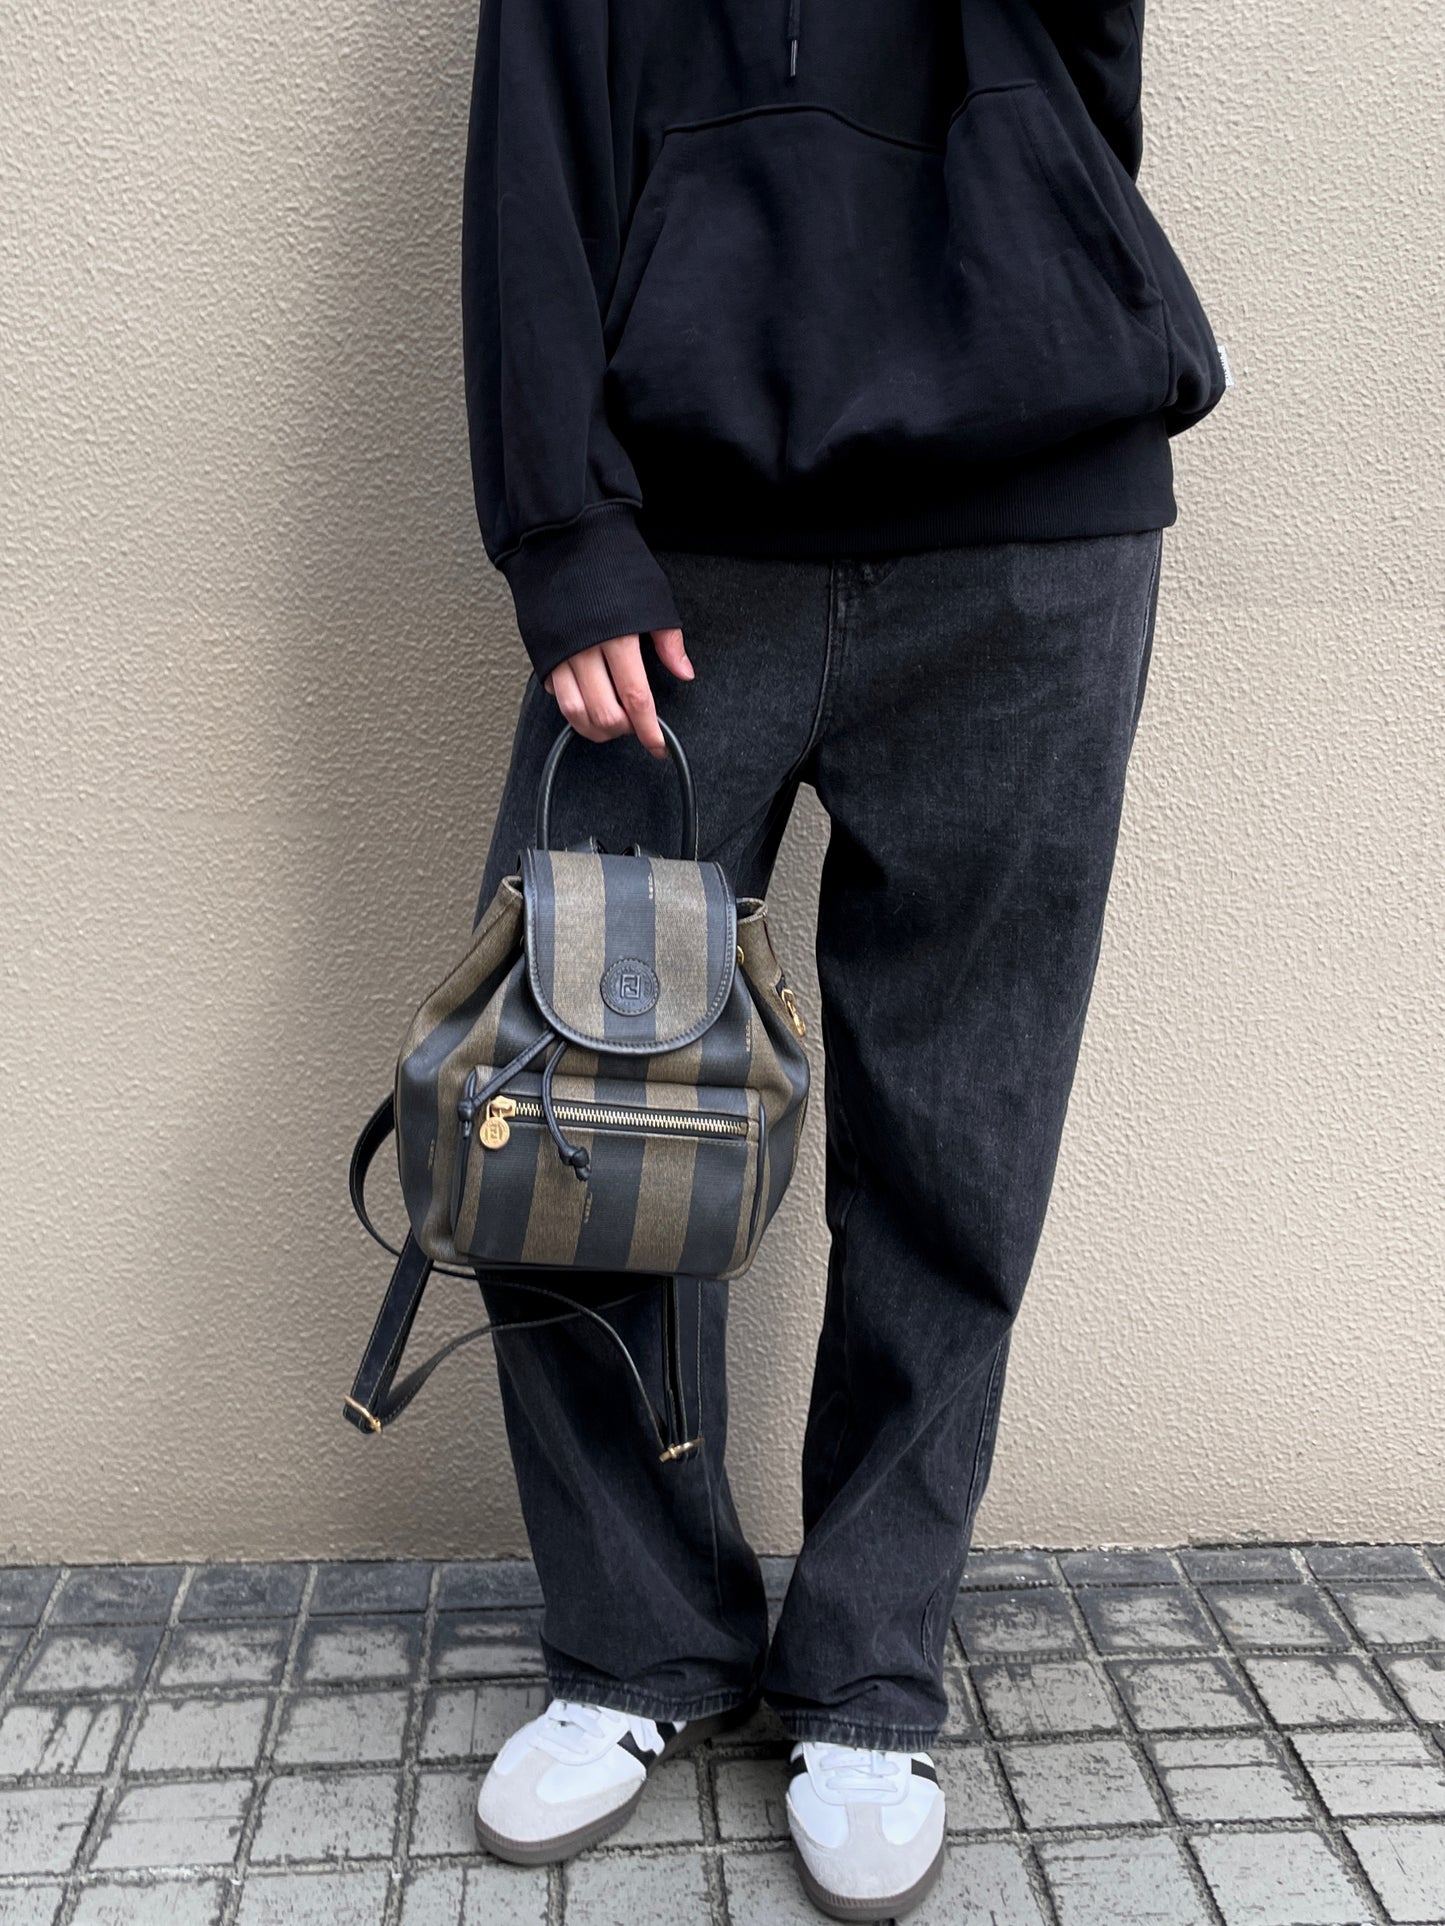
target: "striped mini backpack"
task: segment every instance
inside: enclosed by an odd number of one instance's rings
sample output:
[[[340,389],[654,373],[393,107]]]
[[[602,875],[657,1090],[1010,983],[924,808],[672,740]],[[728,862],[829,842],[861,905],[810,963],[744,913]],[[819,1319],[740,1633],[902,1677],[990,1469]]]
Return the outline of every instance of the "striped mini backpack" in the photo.
[[[361,1431],[378,1432],[402,1411],[443,1357],[492,1325],[455,1340],[399,1385],[393,1381],[431,1270],[512,1281],[599,1323],[600,1314],[557,1291],[557,1271],[642,1273],[675,1293],[679,1276],[733,1279],[747,1270],[793,1173],[810,1088],[803,1021],[771,942],[763,898],[736,898],[720,863],[697,858],[697,806],[691,772],[675,732],[660,723],[682,792],[682,855],[662,858],[635,844],[616,854],[589,840],[561,851],[549,847],[550,804],[559,762],[574,730],[565,724],[549,753],[539,787],[535,836],[480,917],[465,955],[418,1009],[400,1046],[393,1089],[362,1130],[351,1159],[351,1198],[364,1227],[399,1260],[344,1414]],[[367,1168],[392,1130],[410,1233],[397,1251],[371,1223],[364,1196]],[[627,1354],[666,1457],[682,1456],[699,1441],[673,1438]]]

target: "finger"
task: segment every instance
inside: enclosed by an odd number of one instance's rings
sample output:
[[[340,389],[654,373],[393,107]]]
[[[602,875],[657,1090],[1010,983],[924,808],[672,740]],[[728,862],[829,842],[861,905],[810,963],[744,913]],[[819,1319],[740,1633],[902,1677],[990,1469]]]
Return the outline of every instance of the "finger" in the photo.
[[[630,723],[614,687],[607,651],[630,642],[637,648],[637,639],[633,636],[594,646],[571,658],[578,686],[594,731],[593,739],[601,741],[630,732]]]
[[[667,629],[651,631],[656,654],[671,673],[685,679],[693,679],[696,670],[686,653],[682,629]]]
[[[579,733],[586,734],[591,726],[570,658],[555,666],[549,679],[552,693],[565,720]]]
[[[667,747],[657,720],[654,701],[642,657],[639,637],[634,636],[603,646],[617,698],[628,719],[632,730],[650,753],[659,759],[668,756]]]

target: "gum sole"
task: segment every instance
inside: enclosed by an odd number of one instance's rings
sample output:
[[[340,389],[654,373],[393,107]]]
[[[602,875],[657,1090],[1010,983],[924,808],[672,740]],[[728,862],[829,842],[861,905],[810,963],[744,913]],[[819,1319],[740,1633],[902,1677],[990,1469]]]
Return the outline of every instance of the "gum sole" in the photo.
[[[520,1866],[536,1866],[562,1861],[607,1837],[624,1826],[640,1802],[648,1781],[644,1780],[625,1804],[573,1832],[541,1841],[515,1841],[496,1833],[482,1820],[474,1802],[473,1811],[475,1831],[480,1844],[495,1857]],[[690,1722],[666,1744],[656,1764],[686,1752],[718,1734],[744,1724],[756,1710],[756,1700],[741,1708]]]
[[[623,1826],[639,1805],[646,1783],[645,1779],[625,1804],[595,1821],[570,1833],[539,1842],[514,1841],[496,1833],[483,1821],[474,1806],[473,1811],[476,1834],[483,1847],[495,1857],[516,1865],[533,1867],[563,1860],[608,1836]]]
[[[814,1905],[830,1918],[863,1926],[867,1922],[886,1921],[903,1914],[921,1902],[939,1878],[946,1854],[946,1840],[943,1840],[929,1868],[916,1883],[904,1892],[879,1900],[853,1900],[831,1893],[817,1881],[800,1854],[796,1854],[798,1870],[806,1893]]]

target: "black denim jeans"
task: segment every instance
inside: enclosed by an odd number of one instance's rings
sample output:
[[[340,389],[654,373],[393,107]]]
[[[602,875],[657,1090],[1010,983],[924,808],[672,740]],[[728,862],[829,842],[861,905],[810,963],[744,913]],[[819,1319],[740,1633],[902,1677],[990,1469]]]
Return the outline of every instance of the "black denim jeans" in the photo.
[[[740,1528],[724,1469],[726,1283],[681,1280],[687,1420],[706,1440],[696,1457],[662,1464],[625,1371],[605,1336],[583,1318],[497,1336],[498,1370],[520,1498],[544,1598],[542,1649],[554,1692],[660,1718],[693,1718],[740,1703],[760,1686],[792,1736],[902,1750],[927,1745],[944,1720],[943,1653],[971,1528],[989,1474],[1011,1328],[1040,1238],[1101,939],[1126,775],[1152,647],[1163,533],[960,547],[873,558],[775,559],[662,550],[697,678],[676,681],[642,645],[659,712],[677,730],[697,779],[701,855],[721,860],[737,893],[764,897],[798,785],[810,784],[830,817],[816,932],[826,1158],[827,1289],[801,1464],[804,1541],[771,1643],[759,1565]],[[674,773],[630,738],[572,741],[559,771],[550,841],[558,847],[594,832],[606,848],[678,853]],[[479,912],[532,838],[539,772],[563,718],[534,675],[527,684],[480,894]],[[586,1283],[637,1357],[656,1402],[667,1396],[659,1287],[620,1275]],[[490,1314],[512,1323],[545,1315],[546,1305],[479,1273]],[[547,1279],[575,1292],[580,1272]]]

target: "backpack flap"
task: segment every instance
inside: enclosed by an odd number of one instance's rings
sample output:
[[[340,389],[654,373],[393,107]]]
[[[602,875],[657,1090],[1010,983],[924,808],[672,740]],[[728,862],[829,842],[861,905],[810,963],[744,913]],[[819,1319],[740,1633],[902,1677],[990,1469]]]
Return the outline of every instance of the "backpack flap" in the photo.
[[[526,962],[528,986],[543,1021],[568,1041],[588,1050],[625,1055],[652,1055],[685,1047],[707,1031],[727,1005],[736,972],[736,904],[726,874],[716,861],[531,847],[521,852]]]

